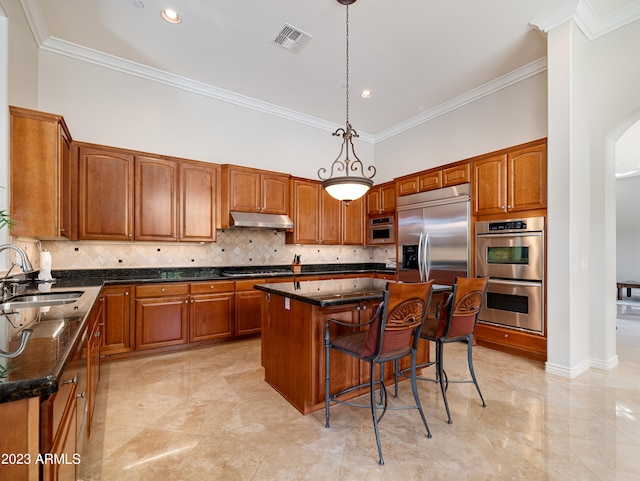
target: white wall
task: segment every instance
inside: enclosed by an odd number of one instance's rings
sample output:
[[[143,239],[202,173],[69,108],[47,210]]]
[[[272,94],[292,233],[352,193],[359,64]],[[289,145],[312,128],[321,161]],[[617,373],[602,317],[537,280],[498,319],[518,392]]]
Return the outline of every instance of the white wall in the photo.
[[[375,144],[376,166],[378,170],[378,181],[383,182],[407,174],[465,159],[545,137],[547,136],[547,84],[546,71],[462,107],[381,142]]]
[[[39,110],[63,114],[74,140],[90,142],[217,163],[230,163],[290,173],[297,176],[316,179],[319,167],[328,167],[338,154],[341,140],[331,136],[331,132],[234,105],[208,97],[49,52],[42,51],[39,60]],[[373,163],[373,144],[358,141],[358,152],[365,163]]]

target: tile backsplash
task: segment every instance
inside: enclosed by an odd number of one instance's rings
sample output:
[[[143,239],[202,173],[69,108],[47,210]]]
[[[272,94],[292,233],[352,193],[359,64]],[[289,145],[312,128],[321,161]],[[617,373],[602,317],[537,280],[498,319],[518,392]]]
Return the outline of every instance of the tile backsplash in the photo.
[[[395,246],[381,247],[337,246],[317,246],[285,244],[285,236],[284,232],[267,229],[234,228],[217,231],[217,243],[175,243],[77,241],[41,241],[42,248],[51,252],[53,270],[170,267],[242,266],[281,265],[290,264],[295,254],[300,255],[302,264],[324,264],[386,262],[388,258],[395,258]]]

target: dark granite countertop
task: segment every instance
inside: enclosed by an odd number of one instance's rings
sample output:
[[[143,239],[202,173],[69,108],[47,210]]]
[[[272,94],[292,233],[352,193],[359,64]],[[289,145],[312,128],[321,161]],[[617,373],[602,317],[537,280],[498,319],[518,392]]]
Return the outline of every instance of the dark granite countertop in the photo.
[[[103,285],[152,283],[161,282],[252,279],[257,277],[249,272],[254,266],[237,266],[233,267],[105,269],[81,270],[54,270],[52,274],[56,282],[50,284],[36,284],[32,273],[31,283],[20,285],[20,293],[36,292],[40,289],[50,288],[51,292],[70,290],[83,290],[83,295],[74,303],[46,308],[22,308],[15,314],[7,314],[14,327],[5,319],[0,320],[0,348],[7,352],[14,352],[20,344],[21,331],[26,328],[33,329],[33,334],[24,352],[11,360],[0,356],[0,402],[8,402],[31,397],[47,395],[57,391],[59,379],[67,366],[80,341],[87,317]],[[280,289],[290,288],[289,298],[295,296],[318,305],[333,305],[368,300],[381,300],[386,280],[364,279],[344,279],[329,281],[312,281],[304,283],[304,295],[300,289],[301,282],[293,282],[269,284]],[[395,274],[395,270],[386,268],[381,263],[364,263],[360,264],[335,264],[303,265],[301,274],[295,274],[296,279],[322,274],[376,273]],[[260,266],[256,268],[277,269],[282,272],[265,274],[258,277],[272,278],[293,276],[290,265],[282,266]],[[334,290],[333,296],[324,298],[317,286],[324,282]]]
[[[265,273],[258,276],[267,278],[288,277],[295,276],[289,265],[271,265],[267,266],[231,266],[227,267],[141,268],[110,269],[74,270],[55,270],[51,273],[56,280],[55,285],[59,287],[84,286],[99,286],[105,284],[130,284],[163,282],[244,279],[249,279],[258,277],[252,271],[261,269],[268,270],[277,270],[278,272]],[[305,276],[336,274],[355,274],[368,273],[395,274],[396,270],[385,268],[384,263],[354,263],[352,264],[318,264],[302,265],[301,273],[295,274],[296,278],[303,280]]]
[[[8,402],[26,398],[46,395],[57,391],[59,379],[69,362],[81,339],[88,315],[100,291],[100,286],[78,288],[84,292],[75,302],[68,304],[41,308],[35,307],[17,309],[14,313],[1,314],[0,326],[2,330],[0,334],[1,348],[7,352],[14,352],[20,344],[22,330],[26,328],[34,331],[23,352],[16,357],[8,359],[0,356],[0,402]],[[37,292],[37,288],[27,286],[23,292]],[[69,288],[54,287],[49,292],[65,291]]]
[[[383,298],[383,292],[388,281],[379,279],[367,278],[355,278],[353,279],[346,279],[319,281],[273,283],[256,285],[255,289],[321,307],[380,300]],[[434,292],[441,292],[449,290],[451,286],[434,285]]]

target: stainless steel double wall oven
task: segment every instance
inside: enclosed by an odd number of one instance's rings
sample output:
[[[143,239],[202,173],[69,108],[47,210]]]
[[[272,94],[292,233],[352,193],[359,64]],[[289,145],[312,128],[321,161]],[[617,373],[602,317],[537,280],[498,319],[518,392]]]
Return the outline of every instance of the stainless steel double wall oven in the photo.
[[[484,221],[475,223],[475,260],[476,276],[490,276],[484,307],[479,316],[480,320],[494,324],[540,333],[544,333],[544,270],[545,220],[543,216],[526,218],[495,221]]]

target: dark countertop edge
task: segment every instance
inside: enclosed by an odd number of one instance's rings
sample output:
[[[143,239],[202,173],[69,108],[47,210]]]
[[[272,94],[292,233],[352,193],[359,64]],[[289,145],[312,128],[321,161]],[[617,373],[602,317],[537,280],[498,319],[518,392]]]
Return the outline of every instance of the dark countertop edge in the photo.
[[[71,361],[80,341],[93,306],[101,291],[97,290],[93,296],[92,307],[88,309],[75,332],[73,340],[67,344],[67,348],[60,357],[60,361],[54,365],[52,371],[47,375],[23,380],[4,382],[0,383],[0,403],[10,402],[35,397],[45,396],[53,393],[58,390],[58,383],[61,376]]]
[[[315,305],[321,307],[333,306],[370,301],[378,301],[383,299],[383,293],[381,290],[379,294],[365,294],[357,293],[352,297],[344,297],[336,299],[318,299],[316,298],[294,293],[284,292],[273,287],[275,285],[265,284],[257,284],[253,288],[272,294],[290,298],[307,304]]]

